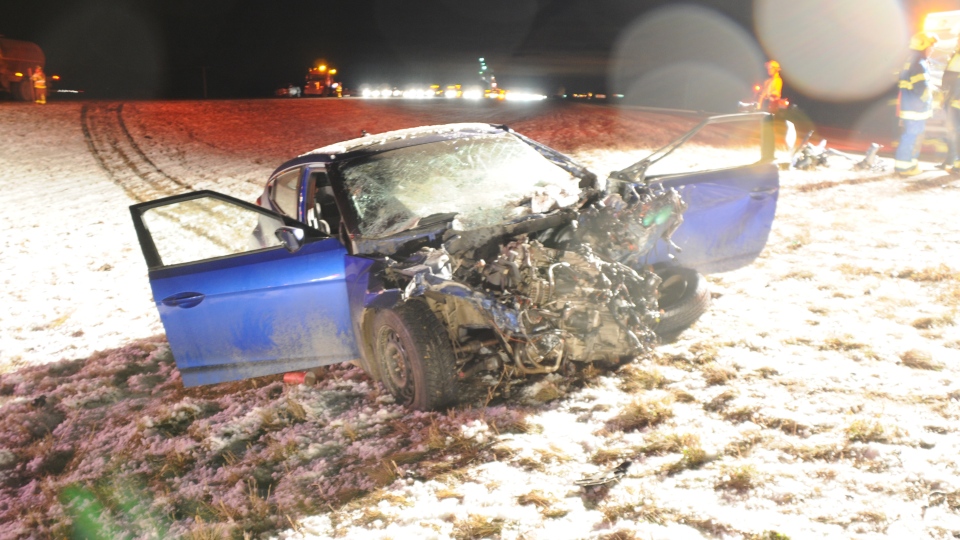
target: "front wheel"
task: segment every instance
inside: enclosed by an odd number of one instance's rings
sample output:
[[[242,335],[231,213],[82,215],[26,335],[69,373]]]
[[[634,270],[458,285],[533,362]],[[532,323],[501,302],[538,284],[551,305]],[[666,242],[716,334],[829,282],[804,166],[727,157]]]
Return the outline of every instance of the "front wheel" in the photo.
[[[661,312],[660,321],[654,331],[661,337],[673,337],[694,324],[707,309],[710,302],[710,296],[704,276],[692,269],[681,267],[665,267],[656,271],[662,281],[658,290],[659,296],[658,301]]]
[[[389,309],[380,310],[374,315],[372,331],[373,360],[376,364],[384,385],[400,404],[419,410],[436,410],[450,402],[455,388],[455,356],[447,334],[438,318],[423,302],[409,301]]]

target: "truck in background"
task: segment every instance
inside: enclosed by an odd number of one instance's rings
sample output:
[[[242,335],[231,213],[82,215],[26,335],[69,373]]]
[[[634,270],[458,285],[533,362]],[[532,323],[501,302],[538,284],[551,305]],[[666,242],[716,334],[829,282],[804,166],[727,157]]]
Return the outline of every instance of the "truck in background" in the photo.
[[[37,66],[45,67],[45,55],[39,46],[31,42],[0,37],[0,93],[9,94],[13,99],[21,101],[33,101],[33,91],[30,76],[31,70]]]
[[[320,63],[315,67],[311,67],[308,71],[306,77],[302,95],[307,96],[334,97],[341,97],[343,89],[341,84],[333,79],[338,70],[329,67],[324,63]]]

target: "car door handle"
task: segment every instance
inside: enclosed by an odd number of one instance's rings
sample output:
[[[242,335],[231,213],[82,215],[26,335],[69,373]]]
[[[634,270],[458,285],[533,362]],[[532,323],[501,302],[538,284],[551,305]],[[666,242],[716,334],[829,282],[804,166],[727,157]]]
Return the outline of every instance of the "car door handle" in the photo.
[[[202,293],[192,292],[181,292],[165,298],[161,301],[164,305],[173,307],[190,308],[199,304],[205,297]]]

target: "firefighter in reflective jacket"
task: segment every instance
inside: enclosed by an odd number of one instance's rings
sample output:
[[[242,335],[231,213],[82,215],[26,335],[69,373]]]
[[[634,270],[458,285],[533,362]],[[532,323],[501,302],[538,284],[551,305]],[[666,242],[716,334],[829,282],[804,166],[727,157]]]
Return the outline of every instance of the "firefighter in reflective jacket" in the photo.
[[[946,139],[948,151],[945,161],[938,167],[960,173],[960,155],[958,155],[958,143],[960,143],[960,80],[960,37],[958,37],[957,48],[948,62],[943,74],[941,90],[943,100],[942,104],[947,116],[948,133]]]
[[[774,60],[770,60],[766,65],[769,77],[764,83],[757,98],[757,109],[773,113],[776,113],[780,108],[783,83],[780,73],[780,64]]]
[[[41,66],[37,66],[30,78],[31,78],[34,91],[35,101],[38,104],[46,104],[46,79]]]
[[[921,173],[918,160],[926,121],[932,116],[932,89],[929,83],[929,70],[927,60],[937,42],[937,37],[931,33],[921,32],[914,35],[910,41],[910,56],[899,75],[899,91],[898,106],[901,130],[898,146],[895,153],[895,170],[901,176],[912,176]]]

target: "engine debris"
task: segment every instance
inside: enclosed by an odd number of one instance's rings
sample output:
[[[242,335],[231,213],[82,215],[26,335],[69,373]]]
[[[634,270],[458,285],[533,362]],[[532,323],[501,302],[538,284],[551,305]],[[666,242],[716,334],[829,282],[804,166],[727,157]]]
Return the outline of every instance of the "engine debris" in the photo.
[[[387,278],[397,282],[404,301],[422,297],[445,325],[457,354],[460,377],[467,377],[479,371],[503,371],[518,375],[554,373],[570,362],[616,362],[648,352],[658,341],[654,329],[659,320],[657,293],[661,280],[656,273],[640,264],[639,256],[661,237],[667,241],[682,221],[685,204],[675,190],[645,190],[642,194],[631,188],[627,201],[617,193],[570,214],[560,223],[555,216],[542,220],[542,228],[532,224],[536,218],[506,235],[498,228],[487,237],[476,236],[469,239],[453,236],[438,247],[425,246],[386,269]]]

